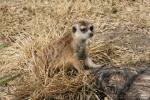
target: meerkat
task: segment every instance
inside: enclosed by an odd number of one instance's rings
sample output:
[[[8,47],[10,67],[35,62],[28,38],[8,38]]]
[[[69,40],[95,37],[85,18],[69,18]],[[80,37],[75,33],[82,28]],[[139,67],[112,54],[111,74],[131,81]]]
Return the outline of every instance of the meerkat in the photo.
[[[55,43],[49,44],[45,49],[44,47],[42,59],[45,64],[43,65],[49,66],[47,67],[54,65],[52,66],[57,66],[58,63],[60,65],[61,62],[66,63],[71,63],[77,70],[79,72],[83,71],[88,68],[95,67],[99,67],[100,65],[95,64],[88,55],[87,52],[86,46],[87,42],[87,40],[93,37],[94,33],[94,27],[90,22],[86,21],[78,21],[72,25],[72,32],[68,34],[65,35],[57,41],[53,42]],[[86,67],[83,67],[84,66]]]

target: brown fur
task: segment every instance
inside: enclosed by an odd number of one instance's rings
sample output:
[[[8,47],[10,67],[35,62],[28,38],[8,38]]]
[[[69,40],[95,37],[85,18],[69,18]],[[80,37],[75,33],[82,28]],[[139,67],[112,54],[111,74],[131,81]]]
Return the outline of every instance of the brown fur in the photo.
[[[37,55],[37,57],[41,60],[37,62],[42,63],[43,67],[42,65],[42,69],[44,66],[44,70],[47,71],[50,69],[55,67],[56,68],[57,68],[64,65],[68,63],[72,64],[79,72],[83,70],[82,65],[81,66],[80,62],[76,56],[74,56],[75,51],[73,45],[73,39],[71,34],[68,34],[64,36],[57,41],[56,41],[53,43],[48,44],[46,47],[47,48],[44,48],[41,55]]]
[[[86,21],[80,20],[82,21],[76,22],[79,26],[88,26],[90,23]]]

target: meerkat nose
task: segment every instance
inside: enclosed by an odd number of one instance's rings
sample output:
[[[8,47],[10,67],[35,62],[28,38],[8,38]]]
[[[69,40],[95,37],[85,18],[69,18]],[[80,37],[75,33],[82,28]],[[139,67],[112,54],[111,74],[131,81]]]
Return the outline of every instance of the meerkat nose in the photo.
[[[90,33],[90,37],[93,37],[93,33]]]

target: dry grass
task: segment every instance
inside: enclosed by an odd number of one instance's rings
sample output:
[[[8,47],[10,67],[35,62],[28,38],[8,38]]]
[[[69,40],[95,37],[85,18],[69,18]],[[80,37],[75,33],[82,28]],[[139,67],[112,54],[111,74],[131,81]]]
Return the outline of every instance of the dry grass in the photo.
[[[36,65],[37,62],[36,61],[33,54],[35,50],[40,50],[46,46],[46,44],[57,39],[70,30],[71,24],[76,20],[85,19],[90,21],[94,23],[96,30],[95,36],[90,42],[89,46],[90,54],[94,61],[101,64],[104,63],[109,63],[119,65],[119,66],[143,60],[149,62],[150,58],[150,5],[150,0],[43,0],[1,0],[0,3],[0,72],[0,76],[4,76],[8,74],[15,73],[25,73],[7,85],[11,87],[13,95],[0,91],[0,97],[5,100],[14,99],[19,99],[23,97],[28,97],[34,99],[44,99],[48,98],[65,99],[73,99],[78,100],[79,98],[83,99],[92,98],[92,100],[97,98],[92,80],[92,76],[90,75],[87,76],[83,74],[81,75],[69,76],[63,73],[65,71],[61,71],[58,73],[54,73],[53,77],[47,77],[42,71],[40,64]],[[35,66],[39,68],[38,76],[33,70]]]

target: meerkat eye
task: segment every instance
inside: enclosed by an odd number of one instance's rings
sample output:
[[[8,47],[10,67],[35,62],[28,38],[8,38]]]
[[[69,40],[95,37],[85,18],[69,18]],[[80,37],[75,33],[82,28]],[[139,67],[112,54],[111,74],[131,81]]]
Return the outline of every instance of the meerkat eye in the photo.
[[[75,33],[77,29],[76,28],[74,25],[72,28],[72,32]]]
[[[81,30],[80,28],[81,32],[85,33],[87,30],[87,28],[81,28]]]
[[[90,30],[93,31],[94,29],[94,27],[92,26],[90,26]]]

